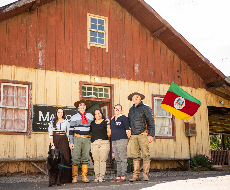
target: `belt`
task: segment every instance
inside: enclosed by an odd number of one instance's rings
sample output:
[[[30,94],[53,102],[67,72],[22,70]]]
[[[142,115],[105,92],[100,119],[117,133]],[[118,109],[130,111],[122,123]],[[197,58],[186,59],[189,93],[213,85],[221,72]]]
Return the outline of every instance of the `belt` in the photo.
[[[85,138],[92,137],[89,135],[81,135],[74,133],[73,136],[77,137],[81,137]]]
[[[145,131],[140,134],[148,134],[148,130],[145,130]]]
[[[66,133],[64,132],[53,132],[53,135],[66,135]]]

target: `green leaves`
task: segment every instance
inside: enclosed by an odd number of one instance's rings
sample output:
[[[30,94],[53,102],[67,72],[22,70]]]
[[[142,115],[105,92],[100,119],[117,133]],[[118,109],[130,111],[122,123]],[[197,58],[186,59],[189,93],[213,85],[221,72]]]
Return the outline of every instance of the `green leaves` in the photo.
[[[213,161],[212,159],[205,155],[200,154],[196,154],[193,158],[190,163],[191,168],[198,167],[211,167],[211,165]]]

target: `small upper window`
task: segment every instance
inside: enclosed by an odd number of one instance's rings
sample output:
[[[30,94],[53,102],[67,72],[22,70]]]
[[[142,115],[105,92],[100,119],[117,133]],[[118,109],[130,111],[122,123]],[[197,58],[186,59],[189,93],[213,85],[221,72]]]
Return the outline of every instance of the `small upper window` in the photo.
[[[110,97],[110,88],[108,87],[97,86],[87,85],[83,85],[82,88],[82,96],[85,97],[103,98],[109,99]]]
[[[87,27],[88,38],[87,39],[87,46],[89,50],[90,46],[94,46],[104,48],[106,48],[106,52],[108,52],[108,18],[106,17],[90,14],[88,14],[87,17],[88,22]]]

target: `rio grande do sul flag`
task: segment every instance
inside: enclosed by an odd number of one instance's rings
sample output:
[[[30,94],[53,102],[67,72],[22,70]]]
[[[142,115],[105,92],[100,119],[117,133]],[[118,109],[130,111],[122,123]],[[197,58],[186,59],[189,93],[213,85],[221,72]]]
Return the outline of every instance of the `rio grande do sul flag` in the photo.
[[[189,120],[197,111],[201,104],[201,102],[186,92],[173,82],[172,82],[162,102],[160,106],[172,114],[179,119],[185,120]]]

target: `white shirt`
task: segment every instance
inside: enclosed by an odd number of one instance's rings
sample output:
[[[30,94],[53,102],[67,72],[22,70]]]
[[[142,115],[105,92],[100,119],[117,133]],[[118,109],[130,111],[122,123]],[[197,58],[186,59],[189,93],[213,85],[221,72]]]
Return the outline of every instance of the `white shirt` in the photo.
[[[55,131],[63,131],[67,133],[67,138],[69,135],[69,131],[70,125],[68,121],[64,119],[61,123],[58,121],[57,120],[56,127],[57,125],[57,130],[53,127],[53,121],[50,122],[49,125],[48,129],[49,133],[49,138],[53,138],[53,132]]]

